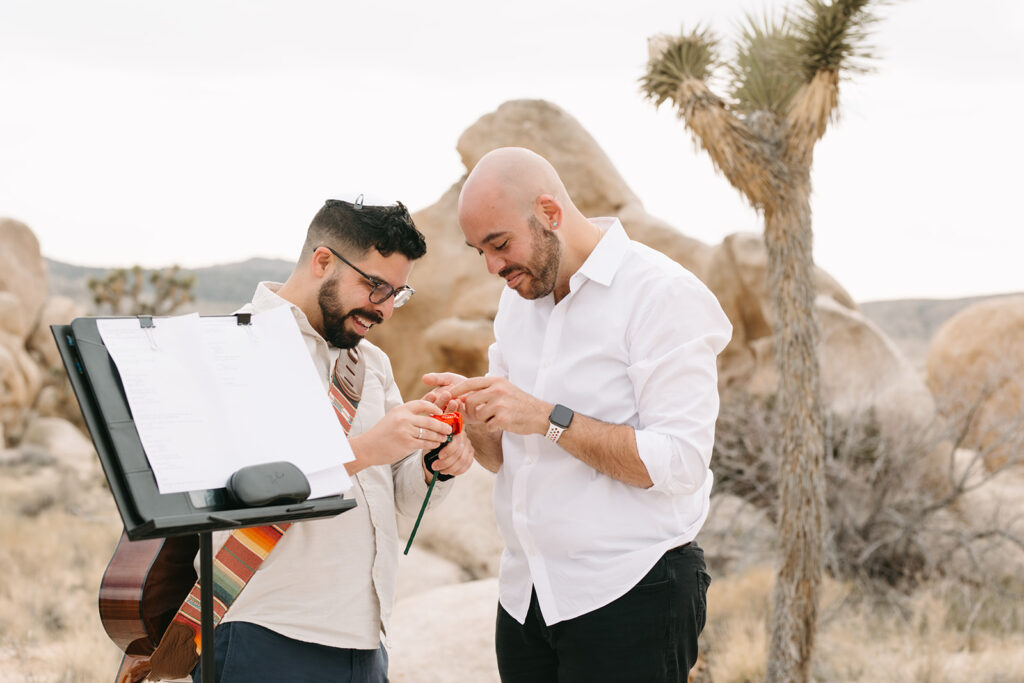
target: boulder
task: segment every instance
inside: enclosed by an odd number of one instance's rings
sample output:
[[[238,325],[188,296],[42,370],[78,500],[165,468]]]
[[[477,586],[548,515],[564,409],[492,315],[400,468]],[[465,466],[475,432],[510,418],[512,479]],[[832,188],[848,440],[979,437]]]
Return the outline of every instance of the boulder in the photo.
[[[74,491],[64,473],[56,468],[49,466],[49,462],[37,454],[24,452],[20,449],[16,451],[0,451],[0,497],[5,513],[28,517],[34,517],[46,510],[69,500],[74,495]]]
[[[40,311],[37,325],[28,338],[26,346],[33,356],[39,359],[42,365],[49,370],[56,370],[63,374],[63,365],[50,329],[51,325],[69,324],[74,318],[86,315],[85,309],[68,297],[58,296],[48,297]]]
[[[24,330],[20,337],[23,343],[28,333],[34,328],[39,314],[47,295],[47,273],[46,266],[41,254],[38,240],[32,232],[24,223],[8,218],[0,218],[0,292],[9,292],[16,297],[20,310]]]
[[[395,606],[389,653],[389,679],[394,683],[449,683],[453,681],[471,681],[475,683],[499,683],[494,646],[494,627],[498,598],[497,579],[492,578],[433,589],[398,601]]]
[[[466,582],[471,579],[468,573],[457,564],[424,548],[418,542],[413,545],[408,555],[402,555],[399,560],[395,599],[399,600],[445,586]]]
[[[456,146],[468,173],[485,153],[500,146],[529,147],[549,160],[558,171],[575,203],[586,216],[619,216],[631,237],[665,253],[701,278],[718,297],[734,326],[734,339],[719,359],[721,385],[750,382],[757,365],[755,355],[770,341],[772,320],[765,279],[767,255],[759,235],[741,234],[730,236],[719,246],[710,246],[687,236],[656,217],[650,215],[594,139],[575,119],[553,104],[540,100],[519,100],[503,103],[497,110],[482,117],[463,133]],[[466,245],[457,220],[457,198],[465,177],[457,181],[435,204],[416,213],[414,219],[427,238],[428,252],[412,273],[417,295],[399,314],[373,332],[372,340],[388,352],[395,367],[395,377],[406,398],[419,397],[428,389],[419,381],[423,373],[444,370],[480,375],[487,367],[486,348],[493,340],[491,328],[503,282],[487,272],[482,259]],[[846,308],[857,309],[851,297],[826,272],[815,271],[819,291]],[[410,347],[421,349],[421,353],[410,353]]]
[[[939,412],[958,428],[966,427],[962,446],[980,452],[988,468],[998,467],[1010,461],[1020,462],[1024,445],[1024,295],[1014,295],[981,301],[965,308],[945,322],[935,335],[930,345],[927,360],[927,383],[934,396]]]
[[[469,377],[483,375],[488,371],[488,349],[494,340],[492,320],[485,317],[468,320],[456,317],[448,317],[437,321],[425,330],[423,334],[424,349],[429,356],[428,367],[440,368]]]
[[[59,389],[55,386],[44,386],[40,392],[35,405],[36,414],[41,416],[50,417],[63,417],[62,412],[61,397]]]
[[[473,124],[461,137],[456,146],[468,173],[485,153],[497,147],[514,145],[531,148],[553,163],[580,209],[589,216],[619,216],[631,236],[666,252],[699,275],[704,268],[709,247],[682,234],[647,213],[597,143],[576,120],[555,105],[539,100],[518,100],[505,103]],[[469,330],[484,330],[494,318],[503,281],[487,272],[484,262],[466,243],[457,220],[457,198],[465,177],[457,181],[435,204],[414,214],[414,221],[427,238],[428,254],[418,262],[412,278],[418,294],[400,313],[375,331],[372,340],[388,352],[395,366],[395,377],[407,398],[424,394],[426,389],[419,381],[424,372],[454,369],[431,364],[451,354],[452,336],[443,334],[424,341],[423,331],[448,317],[469,324]],[[485,354],[472,363],[460,350],[454,356],[469,367],[487,368]],[[411,342],[427,352],[422,354],[407,353]],[[494,338],[489,334],[485,335],[488,345]],[[483,344],[474,336],[473,346]],[[449,323],[446,330],[457,329]]]
[[[17,296],[11,292],[5,291],[0,291],[0,331],[11,336],[24,340],[28,330],[24,315],[23,308]]]
[[[1024,531],[1024,468],[1018,467],[1007,468],[997,473],[988,471],[976,461],[980,454],[969,449],[958,449],[954,455],[954,464],[957,474],[966,473],[967,490],[956,509],[959,525],[969,530],[963,537],[970,538],[972,534],[976,537],[975,553],[985,558],[984,567],[1000,579],[1024,575],[1024,555],[1013,539],[1022,537]],[[974,576],[972,570],[967,568],[968,575]]]
[[[765,362],[774,363],[771,338],[773,333],[774,317],[767,280],[768,258],[763,239],[760,235],[749,233],[735,233],[726,237],[721,244],[710,249],[708,266],[701,276],[705,283],[715,294],[733,325],[733,337],[719,358],[720,386],[725,387],[751,382]],[[815,282],[818,295],[829,298],[840,307],[857,311],[857,306],[850,295],[825,271],[815,268]],[[775,388],[773,380],[766,385],[762,376],[762,384],[754,390],[769,390]]]
[[[910,420],[917,424],[926,424],[934,418],[935,410],[931,395],[923,380],[902,353],[877,325],[858,310],[840,305],[833,298],[819,295],[815,303],[820,333],[819,347],[822,393],[825,402],[836,412],[850,414],[871,406],[893,428],[902,428]]]
[[[17,439],[22,431],[23,421],[42,387],[43,375],[41,370],[25,349],[21,338],[5,332],[0,332],[0,421],[9,439]]]
[[[902,443],[912,451],[922,446],[935,422],[935,405],[924,380],[895,344],[870,320],[857,309],[849,308],[827,295],[819,295],[814,303],[819,332],[818,350],[821,398],[827,412],[841,417],[875,422],[890,444]],[[747,379],[740,385],[745,391],[766,397],[776,391],[778,376],[773,337],[769,335],[748,342],[750,371]],[[927,480],[927,485],[936,490],[945,490],[949,483],[940,475],[943,449],[927,449],[927,461],[935,463],[934,476]]]
[[[37,417],[26,424],[19,448],[24,449],[36,448],[53,457],[58,465],[69,471],[74,472],[83,478],[93,478],[99,473],[97,456],[92,441],[68,421],[55,417]]]

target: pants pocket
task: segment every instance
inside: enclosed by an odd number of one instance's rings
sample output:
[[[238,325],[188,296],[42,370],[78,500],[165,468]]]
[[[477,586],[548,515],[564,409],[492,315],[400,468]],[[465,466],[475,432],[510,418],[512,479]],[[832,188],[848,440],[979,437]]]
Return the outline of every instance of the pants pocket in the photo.
[[[707,604],[707,591],[711,581],[711,577],[705,570],[699,569],[696,572],[697,583],[699,588],[697,596],[695,614],[698,633],[701,633],[706,624]]]

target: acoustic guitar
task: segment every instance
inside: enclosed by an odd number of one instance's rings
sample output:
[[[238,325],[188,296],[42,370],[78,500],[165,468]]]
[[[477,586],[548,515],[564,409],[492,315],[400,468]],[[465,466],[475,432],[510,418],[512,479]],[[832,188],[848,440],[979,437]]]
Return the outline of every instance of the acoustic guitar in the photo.
[[[141,683],[150,672],[149,659],[177,611],[197,580],[193,562],[199,548],[198,535],[190,535],[132,542],[123,532],[102,579],[99,594],[99,609],[101,621],[109,637],[125,654],[115,679],[116,683]]]

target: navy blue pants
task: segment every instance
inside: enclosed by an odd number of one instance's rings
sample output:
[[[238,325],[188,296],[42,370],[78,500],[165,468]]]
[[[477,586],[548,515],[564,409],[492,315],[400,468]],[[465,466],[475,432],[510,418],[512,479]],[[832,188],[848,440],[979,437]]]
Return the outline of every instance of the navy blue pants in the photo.
[[[667,552],[640,582],[620,598],[589,613],[549,626],[545,625],[534,591],[524,625],[520,624],[499,605],[496,623],[496,648],[499,673],[503,683],[596,683],[685,682],[697,658],[697,642],[706,620],[706,591],[711,579],[706,570],[703,552],[695,543]]]
[[[382,644],[377,650],[340,649],[291,639],[263,627],[245,622],[225,622],[215,629],[215,663],[217,683],[383,683],[387,683],[388,656]],[[200,664],[192,672],[193,683],[201,683]]]

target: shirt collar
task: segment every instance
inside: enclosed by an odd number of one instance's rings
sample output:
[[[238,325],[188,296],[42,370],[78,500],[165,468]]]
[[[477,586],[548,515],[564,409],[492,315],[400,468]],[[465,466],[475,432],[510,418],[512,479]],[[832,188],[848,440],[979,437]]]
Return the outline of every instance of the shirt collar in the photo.
[[[305,334],[309,334],[322,339],[309,322],[304,312],[297,306],[282,297],[277,293],[283,285],[279,283],[270,281],[261,281],[257,286],[252,299],[252,307],[254,314],[284,305],[289,306],[301,331]]]
[[[606,286],[610,285],[626,253],[630,240],[618,218],[603,217],[587,219],[604,233],[601,239],[581,266],[570,280],[570,287],[574,290],[586,279],[592,280]]]

